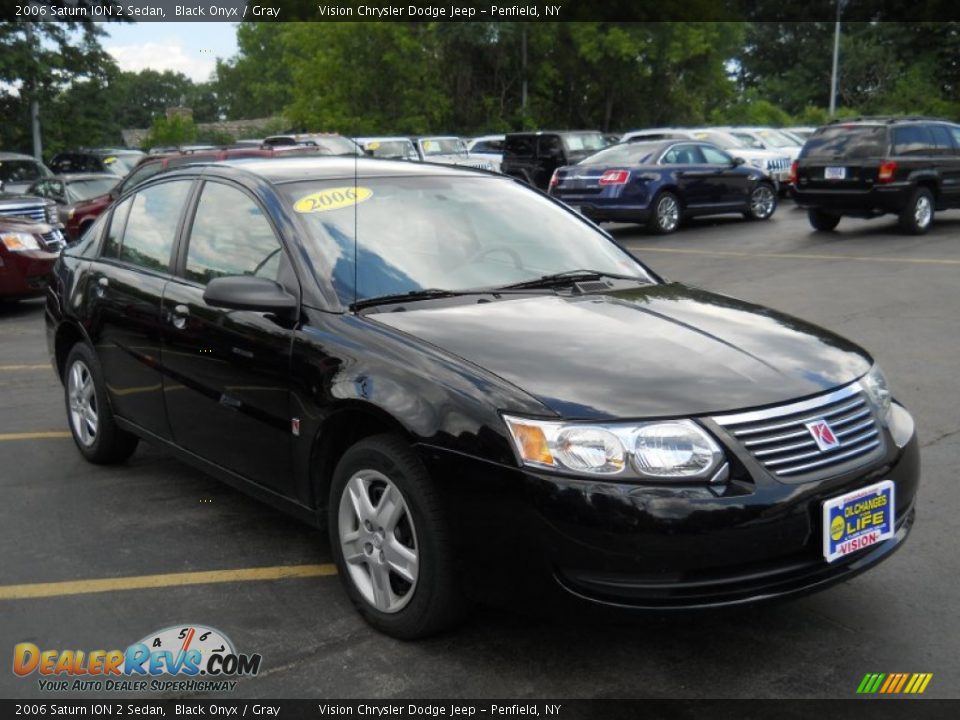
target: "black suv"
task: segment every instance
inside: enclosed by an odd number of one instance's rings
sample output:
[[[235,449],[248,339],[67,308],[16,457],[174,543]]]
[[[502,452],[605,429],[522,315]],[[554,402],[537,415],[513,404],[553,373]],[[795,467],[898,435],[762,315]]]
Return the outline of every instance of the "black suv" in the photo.
[[[850,121],[837,121],[820,129],[808,139],[793,167],[792,178],[794,196],[799,206],[808,209],[810,223],[818,231],[834,230],[843,215],[870,218],[889,213],[898,214],[901,230],[911,234],[924,234],[932,223],[935,211],[960,207],[960,126],[937,119],[901,118],[860,118]]]
[[[145,154],[141,151],[137,150],[114,148],[95,148],[72,150],[59,153],[52,158],[49,165],[55,174],[102,173],[112,173],[122,178],[129,174]]]
[[[542,190],[547,190],[554,171],[560,167],[574,164],[607,146],[607,142],[599,131],[539,131],[506,134],[501,172],[505,174],[522,180]]]

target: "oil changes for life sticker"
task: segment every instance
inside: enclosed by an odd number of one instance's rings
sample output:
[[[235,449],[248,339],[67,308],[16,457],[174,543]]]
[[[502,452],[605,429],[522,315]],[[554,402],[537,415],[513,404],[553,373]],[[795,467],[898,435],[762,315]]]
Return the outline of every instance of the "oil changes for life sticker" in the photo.
[[[893,537],[895,533],[895,486],[892,481],[886,480],[823,502],[823,553],[826,560],[830,562]]]
[[[373,192],[370,188],[362,187],[339,187],[322,190],[299,199],[293,206],[295,211],[299,213],[316,213],[332,211],[356,205],[369,199],[373,196]]]

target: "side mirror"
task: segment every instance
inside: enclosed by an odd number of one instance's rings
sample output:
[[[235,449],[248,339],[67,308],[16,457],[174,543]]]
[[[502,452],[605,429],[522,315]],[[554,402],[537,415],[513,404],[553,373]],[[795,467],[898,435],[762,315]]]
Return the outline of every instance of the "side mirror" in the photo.
[[[204,301],[210,306],[230,309],[272,313],[281,316],[290,316],[298,309],[297,299],[284,290],[278,283],[269,279],[251,276],[226,276],[210,280],[203,294]]]
[[[732,166],[737,167],[745,164],[745,159],[741,157],[734,157],[732,160]]]

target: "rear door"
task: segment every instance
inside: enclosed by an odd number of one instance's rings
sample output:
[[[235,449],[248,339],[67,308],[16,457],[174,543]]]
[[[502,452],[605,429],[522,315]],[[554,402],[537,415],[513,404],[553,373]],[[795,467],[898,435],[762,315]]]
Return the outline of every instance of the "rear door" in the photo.
[[[681,200],[688,210],[707,210],[723,205],[724,185],[716,167],[708,164],[697,143],[679,143],[666,150],[659,163],[671,168],[674,180],[681,192]]]
[[[291,491],[292,473],[291,413],[289,403],[289,373],[294,329],[266,313],[224,309],[208,305],[202,297],[208,281],[221,276],[254,275],[278,281],[292,294],[299,298],[299,285],[286,252],[266,212],[256,198],[241,187],[224,181],[208,180],[201,187],[194,215],[186,227],[176,275],[167,286],[163,301],[163,361],[167,377],[165,383],[166,408],[175,442],[184,448],[264,486],[285,493]]]
[[[162,378],[159,370],[161,341],[161,305],[164,288],[170,277],[175,239],[179,232],[183,211],[193,185],[193,179],[178,179],[149,186],[125,199],[113,211],[101,255],[91,268],[92,293],[87,294],[89,330],[103,370],[107,389],[114,412],[164,439],[170,438],[164,405]]]

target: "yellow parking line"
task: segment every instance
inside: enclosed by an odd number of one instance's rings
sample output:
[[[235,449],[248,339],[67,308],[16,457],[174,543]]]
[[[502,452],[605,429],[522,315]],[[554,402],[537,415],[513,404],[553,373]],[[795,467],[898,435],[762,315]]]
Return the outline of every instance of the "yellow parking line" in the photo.
[[[858,256],[823,254],[749,252],[737,251],[705,250],[640,246],[630,246],[630,250],[641,252],[684,254],[710,256],[757,257],[781,259],[861,261],[895,263],[946,265],[960,265],[960,260],[952,259]]]
[[[205,584],[276,580],[330,576],[338,574],[334,564],[319,564],[315,565],[281,566],[211,571],[206,571],[112,578],[31,584],[0,586],[0,600],[12,600],[33,598],[67,596],[83,594]]]
[[[14,433],[0,434],[0,441],[10,441],[40,439],[57,439],[68,438],[71,436],[69,432],[61,431],[48,431],[44,432],[34,432]]]
[[[39,370],[41,369],[52,370],[52,365],[49,363],[43,363],[41,364],[31,364],[9,365],[0,365],[0,371],[32,370]]]

